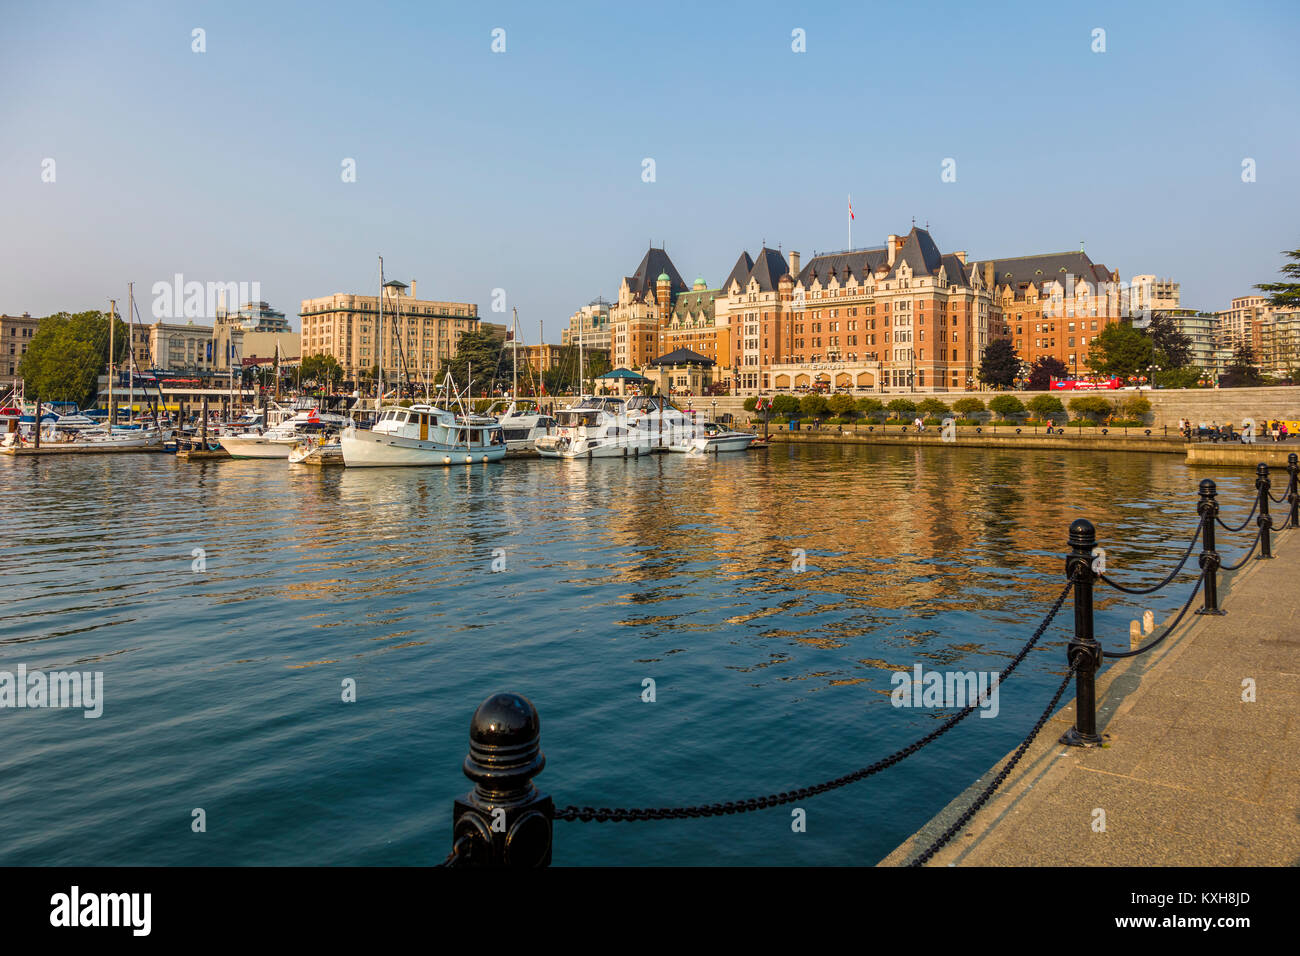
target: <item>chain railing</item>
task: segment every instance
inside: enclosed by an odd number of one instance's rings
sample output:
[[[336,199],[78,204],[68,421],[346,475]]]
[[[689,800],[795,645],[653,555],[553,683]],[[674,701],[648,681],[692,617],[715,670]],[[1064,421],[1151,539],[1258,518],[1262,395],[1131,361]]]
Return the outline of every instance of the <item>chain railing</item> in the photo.
[[[1282,501],[1289,503],[1290,514],[1275,530],[1268,507],[1271,496],[1268,465],[1257,467],[1255,508],[1258,530],[1251,547],[1237,564],[1223,565],[1216,547],[1215,526],[1220,523],[1216,484],[1207,478],[1200,483],[1196,530],[1174,569],[1154,586],[1137,587],[1116,583],[1100,567],[1095,527],[1085,519],[1076,519],[1069,527],[1070,552],[1065,559],[1066,584],[1028,640],[999,675],[998,685],[1010,677],[1047,631],[1071,591],[1074,598],[1074,635],[1067,645],[1068,671],[1044,711],[1006,763],[966,810],[909,865],[925,865],[964,828],[1004,782],[1052,716],[1072,678],[1075,682],[1075,723],[1060,739],[1066,745],[1089,747],[1103,742],[1096,725],[1096,675],[1105,659],[1133,658],[1157,647],[1178,627],[1202,590],[1205,604],[1195,614],[1224,615],[1218,604],[1218,572],[1241,568],[1263,545],[1258,559],[1271,558],[1270,536],[1300,523],[1300,462],[1293,452],[1288,461],[1289,484]],[[453,804],[453,848],[441,866],[546,866],[551,862],[554,822],[624,822],[715,817],[756,811],[810,798],[866,779],[905,760],[951,730],[984,702],[977,697],[931,732],[871,764],[814,785],[745,799],[682,806],[618,808],[569,805],[558,808],[532,781],[547,763],[540,749],[540,721],[535,707],[523,696],[501,692],[487,699],[476,711],[471,722],[470,751],[463,768],[476,787]],[[1171,584],[1182,572],[1199,540],[1199,578],[1181,609],[1157,638],[1128,652],[1105,650],[1094,635],[1093,590],[1098,581],[1126,594],[1149,595]]]

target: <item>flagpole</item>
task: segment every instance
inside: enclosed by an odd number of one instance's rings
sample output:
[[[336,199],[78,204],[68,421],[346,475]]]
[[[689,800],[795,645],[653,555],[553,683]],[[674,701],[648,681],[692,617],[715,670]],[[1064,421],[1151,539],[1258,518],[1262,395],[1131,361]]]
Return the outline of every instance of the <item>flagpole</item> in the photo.
[[[849,212],[848,225],[848,249],[853,249],[852,238],[852,225],[853,219],[851,201],[851,193],[848,196],[848,208]]]

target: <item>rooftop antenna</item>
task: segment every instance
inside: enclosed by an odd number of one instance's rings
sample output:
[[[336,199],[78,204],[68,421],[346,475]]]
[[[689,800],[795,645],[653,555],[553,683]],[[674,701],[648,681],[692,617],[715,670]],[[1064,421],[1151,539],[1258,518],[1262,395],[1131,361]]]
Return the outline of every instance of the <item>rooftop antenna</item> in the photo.
[[[1084,240],[1080,240],[1080,252],[1082,253],[1084,250]]]

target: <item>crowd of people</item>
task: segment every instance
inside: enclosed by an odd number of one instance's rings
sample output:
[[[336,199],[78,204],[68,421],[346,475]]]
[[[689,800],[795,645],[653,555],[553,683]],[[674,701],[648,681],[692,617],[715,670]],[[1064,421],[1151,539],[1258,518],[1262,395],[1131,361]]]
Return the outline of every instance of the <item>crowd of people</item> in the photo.
[[[1243,422],[1240,431],[1235,431],[1231,422],[1221,425],[1216,421],[1207,422],[1202,421],[1195,425],[1188,419],[1179,419],[1179,431],[1187,441],[1208,441],[1213,442],[1245,440],[1244,436],[1251,431],[1249,420]],[[1286,441],[1290,435],[1287,424],[1278,420],[1270,420],[1254,428],[1253,437],[1255,441],[1270,440],[1276,442]]]

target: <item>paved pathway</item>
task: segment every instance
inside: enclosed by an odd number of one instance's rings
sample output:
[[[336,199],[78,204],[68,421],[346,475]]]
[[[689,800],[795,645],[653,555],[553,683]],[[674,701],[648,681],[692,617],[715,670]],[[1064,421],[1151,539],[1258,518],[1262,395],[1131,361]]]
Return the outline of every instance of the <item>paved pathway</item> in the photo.
[[[1239,571],[1220,576],[1220,604],[1228,613],[1223,617],[1187,616],[1177,632],[1151,653],[1107,664],[1098,679],[1098,725],[1106,746],[1087,750],[1063,747],[1058,737],[1075,722],[1073,703],[1053,716],[1001,789],[930,865],[1195,865],[1300,866],[1300,532],[1290,530],[1274,537],[1274,560],[1252,560]],[[880,863],[884,866],[906,864],[963,812],[992,778],[992,770]],[[1255,702],[1243,702],[1243,680],[1255,681]],[[1237,561],[1242,549],[1221,544],[1226,560]],[[1097,830],[1098,810],[1105,811],[1105,832]],[[1099,636],[1105,646],[1114,646],[1114,637]],[[1068,599],[1061,616],[1070,620]]]

